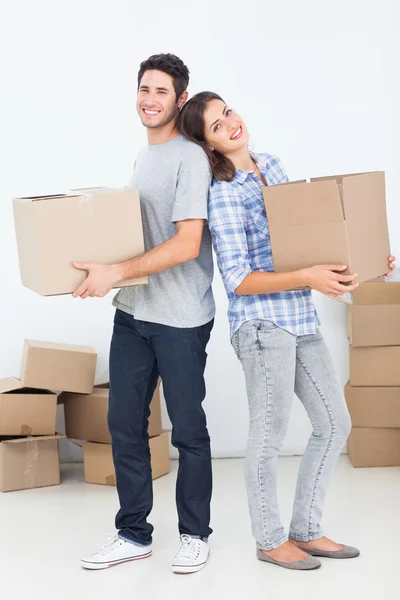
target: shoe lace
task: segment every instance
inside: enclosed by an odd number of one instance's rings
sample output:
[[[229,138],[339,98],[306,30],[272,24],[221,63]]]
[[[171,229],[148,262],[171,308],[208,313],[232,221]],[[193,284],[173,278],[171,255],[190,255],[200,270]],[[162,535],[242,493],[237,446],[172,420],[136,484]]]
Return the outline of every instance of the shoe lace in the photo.
[[[176,556],[180,558],[186,558],[190,559],[195,557],[197,558],[200,552],[201,544],[201,540],[197,538],[192,538],[191,536],[183,534],[181,537],[181,546]]]
[[[111,551],[111,550],[116,543],[116,542],[121,541],[117,534],[113,534],[109,539],[100,549],[97,554],[104,555]]]

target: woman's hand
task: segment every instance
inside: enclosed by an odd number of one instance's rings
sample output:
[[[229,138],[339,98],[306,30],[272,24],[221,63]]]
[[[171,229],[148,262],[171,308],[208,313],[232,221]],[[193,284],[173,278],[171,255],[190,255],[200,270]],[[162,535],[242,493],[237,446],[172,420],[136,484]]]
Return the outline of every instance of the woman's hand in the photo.
[[[340,272],[346,270],[347,266],[345,265],[317,265],[303,270],[302,273],[307,286],[328,296],[333,297],[337,297],[350,292],[357,288],[359,284],[355,283],[351,284],[357,276],[357,274],[347,275],[341,275]],[[344,286],[341,282],[348,283]]]
[[[391,271],[395,270],[396,266],[395,262],[396,258],[397,257],[391,256],[388,257],[388,263],[389,271],[390,272],[386,273],[387,278],[389,275],[390,277]]]

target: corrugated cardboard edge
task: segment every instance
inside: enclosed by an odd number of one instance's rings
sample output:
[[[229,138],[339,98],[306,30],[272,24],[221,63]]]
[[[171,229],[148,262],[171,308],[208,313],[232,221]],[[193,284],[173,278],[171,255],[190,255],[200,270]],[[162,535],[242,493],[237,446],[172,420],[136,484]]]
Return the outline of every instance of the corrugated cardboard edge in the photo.
[[[53,440],[66,439],[66,436],[61,434],[55,433],[57,434],[46,436],[29,436],[25,437],[6,440],[1,441],[0,444],[10,444],[29,443],[48,440]]]

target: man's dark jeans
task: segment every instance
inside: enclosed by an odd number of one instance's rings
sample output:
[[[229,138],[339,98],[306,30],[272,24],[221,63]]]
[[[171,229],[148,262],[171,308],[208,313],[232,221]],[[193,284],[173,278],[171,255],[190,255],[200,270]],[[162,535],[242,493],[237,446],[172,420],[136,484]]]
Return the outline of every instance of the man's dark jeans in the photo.
[[[176,498],[180,533],[207,538],[212,531],[209,526],[212,485],[210,442],[205,415],[202,405],[205,395],[204,371],[207,357],[206,348],[213,325],[213,321],[195,328],[177,328],[154,323],[135,320],[132,315],[116,310],[110,354],[110,395],[108,421],[112,439],[112,446],[120,508],[116,518],[116,526],[121,536],[135,542],[147,544],[151,542],[153,526],[146,520],[152,509],[153,497],[148,431],[149,406],[160,375],[162,380],[167,409],[172,425],[171,443],[179,450],[179,465],[176,488]]]

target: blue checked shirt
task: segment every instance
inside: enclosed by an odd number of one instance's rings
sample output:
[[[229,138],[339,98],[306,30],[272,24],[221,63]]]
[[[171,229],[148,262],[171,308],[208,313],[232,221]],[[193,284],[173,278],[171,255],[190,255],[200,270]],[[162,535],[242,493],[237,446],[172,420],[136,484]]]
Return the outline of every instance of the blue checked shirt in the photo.
[[[219,269],[227,292],[229,303],[228,314],[231,338],[244,322],[251,320],[268,320],[295,335],[314,334],[320,323],[309,290],[296,290],[270,294],[248,295],[236,295],[235,290],[249,274],[255,271],[274,272],[268,223],[262,193],[263,184],[254,172],[237,170],[234,179],[230,182],[214,180],[210,189],[208,214],[208,218]],[[267,154],[260,154],[253,157],[268,185],[272,185],[287,182],[288,178],[278,158]]]

